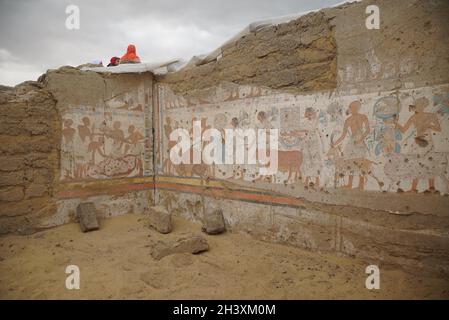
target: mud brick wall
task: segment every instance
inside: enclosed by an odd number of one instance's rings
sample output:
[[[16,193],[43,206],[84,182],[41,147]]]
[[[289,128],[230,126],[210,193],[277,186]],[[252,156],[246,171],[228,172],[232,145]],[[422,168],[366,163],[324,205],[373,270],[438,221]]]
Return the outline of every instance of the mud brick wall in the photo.
[[[239,84],[249,84],[296,92],[332,89],[336,87],[337,50],[333,35],[334,31],[327,17],[321,12],[317,12],[285,24],[263,28],[259,31],[248,34],[236,41],[227,45],[222,48],[222,56],[216,61],[186,69],[158,79],[162,82],[172,84],[172,89],[178,93],[184,93],[197,89],[203,89],[227,81]]]
[[[178,72],[158,77],[158,82],[169,84],[175,93],[191,95],[194,91],[216,86],[223,82],[232,82],[236,84],[260,86],[295,93],[304,93],[335,89],[349,93],[364,93],[442,84],[449,82],[449,65],[447,61],[449,53],[449,27],[446,22],[449,16],[449,6],[446,0],[425,1],[421,0],[414,1],[404,0],[376,0],[347,4],[310,13],[288,23],[267,27],[244,36],[238,40],[222,47],[222,55],[216,60],[201,65],[188,67]],[[378,31],[365,29],[366,6],[375,4],[381,9],[381,27]]]
[[[51,94],[36,82],[27,82],[14,88],[4,88],[0,92],[0,234],[11,232],[27,233],[33,232],[38,220],[55,212],[56,207],[52,197],[54,191],[53,184],[59,163],[58,147],[59,139],[59,127],[56,103]]]

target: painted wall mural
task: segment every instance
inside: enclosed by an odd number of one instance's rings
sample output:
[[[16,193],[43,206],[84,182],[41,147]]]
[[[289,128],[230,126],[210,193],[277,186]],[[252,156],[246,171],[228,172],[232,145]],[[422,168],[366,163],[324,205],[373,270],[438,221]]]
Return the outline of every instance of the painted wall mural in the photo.
[[[61,181],[70,181],[133,177],[143,176],[145,167],[145,147],[148,140],[146,136],[144,106],[130,98],[123,100],[114,100],[108,101],[107,105],[99,107],[85,106],[72,106],[64,113],[62,123],[61,170]]]
[[[332,92],[309,95],[297,95],[276,92],[269,89],[223,83],[219,86],[185,96],[177,95],[166,85],[158,83],[158,135],[161,141],[160,149],[156,155],[159,174],[193,177],[206,177],[220,179],[235,179],[247,181],[266,181],[274,183],[301,183],[308,188],[340,188],[395,192],[449,192],[448,166],[449,144],[449,85],[375,93],[353,96],[339,96]],[[202,130],[213,128],[220,130],[235,128],[279,129],[278,172],[270,177],[257,175],[257,165],[225,165],[185,164],[173,165],[169,158],[169,150],[177,142],[169,141],[171,130],[182,128],[192,132],[192,122],[201,120]]]

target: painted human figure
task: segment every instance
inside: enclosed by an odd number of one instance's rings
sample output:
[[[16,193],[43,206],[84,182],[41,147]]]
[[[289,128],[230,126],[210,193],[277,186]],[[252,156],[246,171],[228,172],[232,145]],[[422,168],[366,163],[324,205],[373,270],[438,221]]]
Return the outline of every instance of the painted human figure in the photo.
[[[145,138],[135,127],[134,125],[130,125],[128,129],[128,137],[125,139],[127,143],[125,147],[125,154],[129,153],[136,156],[141,157],[142,149],[141,141]]]
[[[316,179],[313,185],[318,187],[320,184],[320,174],[322,163],[322,145],[320,135],[318,128],[318,119],[316,111],[313,108],[307,107],[304,114],[305,120],[301,125],[301,130],[297,130],[302,139],[301,140],[301,149],[303,157],[302,161],[301,172],[305,178],[304,182],[305,186],[309,186],[312,179]]]
[[[125,147],[125,154],[130,154],[136,157],[137,167],[140,173],[141,172],[143,171],[143,167],[142,154],[143,154],[142,141],[145,137],[137,130],[136,129],[134,125],[130,125],[128,129],[128,136],[125,140],[127,143]]]
[[[166,150],[168,155],[166,159],[164,161],[163,169],[164,173],[170,174],[173,173],[173,168],[174,168],[169,156],[171,148],[175,146],[177,143],[177,141],[172,141],[170,140],[170,136],[171,132],[175,129],[173,125],[172,120],[168,115],[165,119],[164,129],[164,133],[166,140],[168,144],[167,150]]]
[[[62,134],[64,139],[64,143],[67,144],[73,144],[76,131],[75,129],[71,127],[73,125],[73,121],[72,119],[68,119],[64,121],[64,129],[62,130]]]
[[[225,155],[226,155],[225,134],[226,136],[225,129],[227,125],[227,117],[225,114],[221,113],[217,114],[214,118],[213,125],[214,123],[214,128],[220,131],[221,135],[221,152],[222,156],[221,161],[222,161],[222,165],[225,164],[226,160]],[[213,177],[216,177],[216,172],[221,172],[222,174],[224,173],[223,168],[225,167],[216,168],[214,167]],[[222,177],[221,175],[220,178]]]
[[[398,123],[396,124],[398,129],[404,134],[411,128],[414,127],[414,136],[411,145],[409,146],[410,154],[424,155],[435,150],[432,138],[432,132],[440,132],[441,128],[438,117],[435,113],[425,112],[426,107],[429,105],[429,99],[423,97],[416,100],[414,105],[409,105],[409,111],[414,112],[414,113],[406,122],[403,126]],[[412,181],[411,189],[407,192],[416,192],[419,180],[415,178]],[[435,183],[434,178],[429,178],[428,182],[430,191],[435,189]]]
[[[91,159],[90,161],[92,165],[95,165],[96,161],[95,160],[95,156],[97,153],[104,158],[106,158],[106,155],[104,151],[104,145],[105,139],[104,141],[104,136],[100,135],[97,140],[92,141],[89,145],[88,150],[89,153],[91,153]]]
[[[62,160],[61,162],[63,166],[63,171],[64,178],[73,177],[75,170],[75,166],[74,143],[74,138],[76,133],[76,129],[72,128],[73,123],[73,119],[66,119],[64,122],[64,128],[62,129],[63,143],[61,148],[62,154]]]
[[[241,131],[233,131],[236,132],[235,143],[233,143],[233,154],[235,160],[236,158],[236,153],[238,149],[245,148],[243,137],[241,135]],[[233,172],[234,178],[235,178],[239,177],[240,181],[244,179],[244,174],[246,170],[244,166],[244,164],[234,164],[233,167]],[[235,117],[234,116],[231,120],[230,125],[231,125],[231,129],[235,130],[240,128],[240,123],[239,118]],[[237,143],[239,140],[240,142],[239,146]],[[237,134],[239,137],[239,139],[237,139]],[[240,143],[242,143],[243,140],[243,145]]]
[[[263,149],[258,145],[256,144],[256,154],[258,158],[260,154],[265,154],[269,153],[269,130],[271,127],[270,119],[266,111],[259,111],[256,116],[256,120],[257,120],[255,125],[256,129],[256,136],[259,130],[264,130],[266,135],[266,141],[265,145]],[[254,176],[253,182],[263,180],[267,177],[258,175],[258,168],[255,166],[249,167],[245,169],[249,174]],[[250,95],[254,92],[252,87]],[[243,175],[241,177],[243,180]],[[253,143],[256,143],[254,140]]]
[[[365,142],[366,137],[369,135],[370,131],[369,122],[367,116],[360,113],[361,105],[360,101],[354,101],[350,103],[347,112],[350,116],[345,120],[342,135],[332,144],[332,148],[338,146],[345,138],[349,136],[349,139],[343,150],[343,158],[353,160],[361,160],[366,158],[367,150]],[[354,176],[359,176],[359,188],[363,189],[365,184],[365,180],[363,172],[355,167],[353,167],[349,173],[348,182],[345,188],[352,189],[353,181]]]
[[[106,136],[112,139],[113,140],[112,145],[111,156],[115,158],[120,158],[122,155],[122,147],[125,141],[124,132],[120,129],[121,125],[121,121],[114,121],[112,129],[107,130],[107,132]]]
[[[192,174],[196,174],[200,175],[199,172],[202,172],[202,174],[207,174],[211,173],[213,177],[214,175],[215,169],[214,165],[206,165],[205,163],[195,164],[192,163],[191,168],[191,170]],[[193,143],[192,142],[192,147],[190,149],[190,158],[193,163],[193,152],[194,148],[193,145],[197,143],[201,143],[200,144],[201,153],[206,143],[201,139],[199,142],[198,141],[194,141],[193,132],[193,123],[198,120],[195,116],[192,120],[192,128],[189,132],[191,138]],[[211,129],[212,127],[213,126],[207,124],[207,120],[209,120],[205,117],[200,118],[201,126],[201,137],[202,137],[205,131]]]
[[[376,139],[377,143],[375,147],[375,152],[376,156],[382,155],[387,156],[393,153],[401,153],[401,148],[400,141],[402,140],[402,136],[401,132],[397,127],[397,121],[398,117],[396,113],[391,115],[381,117],[382,122],[377,130]]]
[[[92,141],[92,130],[90,121],[90,117],[82,117],[82,124],[78,126],[78,142],[77,144],[75,177],[81,179],[86,177],[87,175],[88,166],[90,161],[89,152],[89,145]]]
[[[414,147],[416,147],[414,151],[419,154],[424,154],[433,148],[432,131],[438,132],[442,131],[441,130],[440,124],[437,116],[435,113],[425,112],[426,107],[428,106],[429,102],[427,98],[423,97],[416,100],[415,104],[409,106],[409,110],[414,113],[407,121],[402,127],[398,122],[397,126],[404,134],[413,126],[415,129],[415,133],[414,140],[415,144]]]
[[[259,130],[264,130],[266,135],[265,148],[264,150],[258,150],[256,151],[260,154],[265,154],[269,153],[270,147],[270,143],[269,139],[270,129],[272,129],[272,125],[268,113],[264,111],[259,111],[257,114],[257,118],[256,129]],[[262,178],[264,177],[258,177],[260,178],[258,179]],[[255,133],[258,134],[258,132]],[[256,141],[253,142],[256,143]],[[256,146],[259,147],[259,145]]]

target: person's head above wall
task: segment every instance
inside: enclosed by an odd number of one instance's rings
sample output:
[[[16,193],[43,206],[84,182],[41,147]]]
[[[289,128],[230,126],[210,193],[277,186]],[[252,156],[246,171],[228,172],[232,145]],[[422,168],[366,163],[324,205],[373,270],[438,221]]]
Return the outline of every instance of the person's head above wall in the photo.
[[[119,65],[120,61],[120,58],[118,57],[114,57],[116,56],[112,57],[110,60],[110,63],[106,66],[110,67]]]
[[[133,63],[139,63],[141,62],[139,57],[138,57],[136,53],[136,49],[135,45],[131,44],[129,44],[127,48],[127,52],[120,58],[120,64]]]

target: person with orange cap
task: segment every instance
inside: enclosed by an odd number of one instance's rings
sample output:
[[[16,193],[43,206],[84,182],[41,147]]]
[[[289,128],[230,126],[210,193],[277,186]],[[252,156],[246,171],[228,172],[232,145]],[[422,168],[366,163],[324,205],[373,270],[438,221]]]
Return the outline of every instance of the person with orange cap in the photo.
[[[141,62],[139,57],[136,54],[136,49],[134,45],[130,44],[128,46],[126,54],[121,57],[120,60],[120,64],[133,63],[139,63]]]

